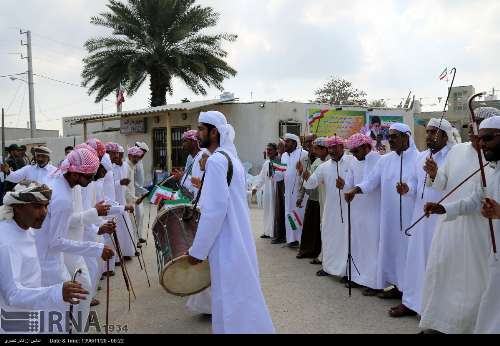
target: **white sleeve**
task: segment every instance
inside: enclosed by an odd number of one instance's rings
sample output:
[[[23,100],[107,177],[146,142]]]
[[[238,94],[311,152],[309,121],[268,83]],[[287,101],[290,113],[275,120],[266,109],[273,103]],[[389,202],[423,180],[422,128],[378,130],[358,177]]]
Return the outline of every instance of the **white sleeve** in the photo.
[[[483,190],[478,184],[477,188],[478,187],[470,197],[451,203],[442,205],[446,209],[446,214],[445,221],[451,221],[455,220],[458,216],[479,213],[481,209],[481,201],[484,196]]]
[[[362,191],[363,194],[366,194],[372,192],[377,189],[380,185],[381,177],[381,165],[383,160],[379,160],[375,166],[372,172],[365,178],[361,184],[358,184],[358,186]]]
[[[101,257],[104,246],[103,244],[92,242],[83,242],[70,240],[65,238],[67,234],[71,217],[71,206],[64,206],[63,203],[56,203],[51,210],[49,232],[50,230],[50,235],[49,248],[54,251],[70,253],[87,257]]]
[[[63,300],[62,292],[63,282],[49,287],[29,288],[25,287],[15,280],[13,269],[13,263],[15,259],[12,256],[12,252],[16,249],[10,249],[7,245],[0,247],[0,278],[0,294],[5,300],[6,304],[12,307],[22,309],[44,309],[65,304]]]
[[[318,187],[322,184],[324,184],[324,179],[323,170],[321,166],[316,169],[315,173],[311,176],[309,178],[303,185],[305,189],[310,190],[314,189]]]
[[[269,161],[266,161],[263,165],[259,175],[258,175],[253,187],[255,189],[260,189],[264,186],[266,177],[268,173]]]
[[[197,232],[192,246],[189,251],[190,255],[200,260],[205,260],[209,255],[212,248],[222,229],[224,221],[227,215],[229,203],[229,188],[226,181],[228,166],[228,162],[224,157],[220,158],[216,155],[209,158],[207,162],[207,167],[204,185],[201,198],[203,200],[211,200],[203,205],[203,211],[200,218]]]
[[[18,183],[27,178],[27,170],[30,169],[31,166],[26,166],[18,170],[12,172],[7,176],[6,181],[17,184]]]

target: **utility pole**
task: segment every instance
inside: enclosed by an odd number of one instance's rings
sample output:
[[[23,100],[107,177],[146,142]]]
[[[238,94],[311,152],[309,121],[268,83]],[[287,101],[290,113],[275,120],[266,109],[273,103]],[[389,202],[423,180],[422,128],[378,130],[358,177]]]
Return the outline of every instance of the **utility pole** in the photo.
[[[31,33],[29,30],[24,32],[20,29],[20,34],[22,35],[26,34],[27,38],[27,42],[25,45],[21,39],[21,45],[27,46],[27,56],[23,57],[22,53],[20,58],[28,60],[28,75],[29,97],[30,126],[31,138],[34,138],[36,135],[35,131],[36,131],[35,111],[34,92],[33,72],[32,59],[32,54]]]

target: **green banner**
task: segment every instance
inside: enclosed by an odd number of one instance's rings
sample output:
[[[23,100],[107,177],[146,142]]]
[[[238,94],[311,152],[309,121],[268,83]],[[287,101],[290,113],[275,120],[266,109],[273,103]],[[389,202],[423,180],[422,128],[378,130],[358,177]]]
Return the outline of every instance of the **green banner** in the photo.
[[[360,111],[339,110],[317,109],[309,109],[308,111],[307,118],[309,126],[309,132],[316,134],[319,137],[327,137],[336,135],[343,138],[347,138],[361,131],[365,125],[366,117],[366,111]]]

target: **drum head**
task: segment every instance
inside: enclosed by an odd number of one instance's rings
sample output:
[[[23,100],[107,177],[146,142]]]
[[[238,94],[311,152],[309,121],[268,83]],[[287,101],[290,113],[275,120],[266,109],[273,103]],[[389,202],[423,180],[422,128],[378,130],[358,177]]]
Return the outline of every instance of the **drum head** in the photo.
[[[188,256],[181,256],[168,264],[161,274],[160,282],[167,292],[174,295],[182,297],[197,294],[210,287],[211,278],[210,277],[210,269],[208,261],[206,261],[194,266],[188,262]]]

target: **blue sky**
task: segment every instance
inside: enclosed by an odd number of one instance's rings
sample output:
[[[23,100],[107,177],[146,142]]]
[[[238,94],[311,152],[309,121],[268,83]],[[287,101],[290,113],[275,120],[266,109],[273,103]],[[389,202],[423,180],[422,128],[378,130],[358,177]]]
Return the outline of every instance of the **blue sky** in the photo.
[[[493,0],[466,1],[438,0],[401,1],[393,0],[353,0],[349,1],[321,0],[302,1],[292,0],[199,0],[201,4],[214,7],[221,15],[220,22],[215,30],[238,34],[239,40],[226,46],[230,54],[228,60],[239,72],[236,77],[225,82],[225,89],[234,93],[243,101],[275,100],[306,101],[314,98],[313,91],[333,75],[353,81],[355,87],[367,91],[369,99],[386,98],[389,105],[398,104],[411,90],[427,105],[424,109],[440,109],[437,98],[446,96],[446,84],[437,80],[444,67],[456,66],[458,70],[456,85],[474,85],[478,91],[500,87],[500,2]],[[104,10],[106,1],[102,0],[2,0],[0,6],[0,75],[26,72],[26,61],[13,53],[26,52],[20,45],[19,27],[33,32],[34,73],[79,85],[85,50],[81,47],[87,38],[107,34],[106,30],[93,26],[89,22],[90,17]],[[94,98],[87,95],[85,89],[35,77],[35,93],[38,128],[61,128],[61,117],[82,114],[112,112],[115,108],[112,95],[103,105],[94,103]],[[0,77],[0,104],[8,110],[7,125],[24,127],[29,118],[26,83]],[[132,98],[128,98],[124,110],[147,107],[149,100],[148,84]],[[206,97],[193,95],[181,82],[175,81],[175,94],[167,99],[169,103],[175,103],[185,97],[195,101]],[[221,93],[217,90],[210,90],[207,98],[215,98]]]

